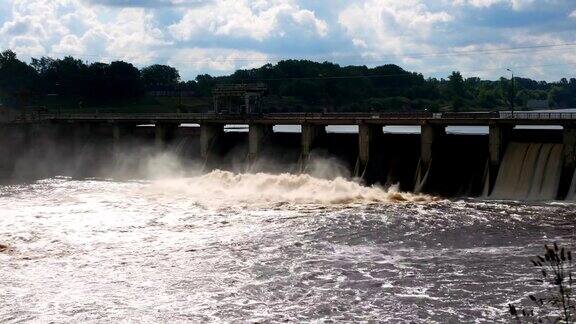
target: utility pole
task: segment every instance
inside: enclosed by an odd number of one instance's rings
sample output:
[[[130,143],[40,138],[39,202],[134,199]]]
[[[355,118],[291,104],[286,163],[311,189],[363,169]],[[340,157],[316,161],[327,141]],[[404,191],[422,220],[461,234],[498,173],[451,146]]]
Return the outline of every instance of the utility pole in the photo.
[[[512,90],[512,92],[510,96],[511,98],[510,97],[511,114],[512,118],[514,118],[515,102],[516,93],[515,92],[515,84],[514,71],[509,68],[508,67],[507,71],[511,72]]]

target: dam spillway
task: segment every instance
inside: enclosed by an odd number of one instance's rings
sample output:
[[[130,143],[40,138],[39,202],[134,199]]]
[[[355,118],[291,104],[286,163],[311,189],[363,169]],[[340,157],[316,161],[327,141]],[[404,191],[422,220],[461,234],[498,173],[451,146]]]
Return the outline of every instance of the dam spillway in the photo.
[[[557,198],[561,174],[562,144],[540,143],[520,143],[514,142],[509,144],[493,191],[490,197],[498,199],[537,200],[553,200]]]
[[[43,172],[54,171],[66,165],[67,169],[84,170],[80,173],[90,175],[89,169],[122,155],[130,157],[128,153],[143,145],[156,152],[171,149],[184,157],[197,160],[206,169],[222,168],[243,172],[309,172],[314,166],[313,161],[318,158],[335,160],[349,176],[361,178],[366,184],[399,185],[402,190],[430,193],[446,196],[482,196],[497,199],[546,200],[572,198],[575,190],[576,115],[557,113],[517,113],[513,115],[487,113],[399,114],[273,114],[248,116],[244,115],[200,114],[88,114],[78,113],[37,116],[2,125],[3,136],[1,169],[4,175],[11,175],[16,171],[21,172],[31,164],[39,164]],[[446,133],[446,126],[488,126],[488,135],[455,135]],[[383,132],[383,127],[393,125],[419,126],[420,134],[388,134]],[[359,132],[352,134],[338,134],[327,132],[327,127],[335,125],[357,126]],[[562,130],[544,130],[522,131],[513,128],[518,125],[548,125],[563,126]],[[297,133],[273,132],[274,125],[298,125],[302,130]],[[225,125],[233,124],[248,125],[248,133],[225,132]],[[199,127],[181,127],[189,123],[197,124]],[[123,160],[122,164],[131,165],[130,161]],[[64,161],[73,156],[74,162]]]

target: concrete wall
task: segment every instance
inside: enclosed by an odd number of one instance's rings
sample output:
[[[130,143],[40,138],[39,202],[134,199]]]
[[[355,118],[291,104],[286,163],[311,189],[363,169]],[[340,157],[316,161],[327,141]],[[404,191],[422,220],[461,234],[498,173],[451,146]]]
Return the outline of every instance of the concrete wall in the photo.
[[[488,185],[492,186],[509,141],[533,141],[538,140],[563,142],[563,173],[565,179],[564,188],[570,180],[576,166],[576,127],[568,127],[562,132],[517,131],[506,125],[491,124],[489,135],[446,135],[443,126],[424,124],[421,135],[382,134],[382,125],[360,124],[358,134],[327,134],[323,125],[303,124],[301,134],[289,134],[273,133],[272,125],[251,124],[248,133],[224,133],[223,124],[202,124],[197,132],[184,132],[175,124],[160,124],[144,129],[132,124],[106,123],[102,124],[65,123],[57,124],[6,126],[0,129],[3,143],[0,153],[0,169],[7,170],[17,165],[20,158],[27,155],[28,160],[47,161],[48,168],[44,168],[42,174],[58,174],[65,163],[56,163],[57,159],[66,160],[73,156],[84,155],[83,159],[76,159],[74,168],[82,168],[82,164],[95,165],[112,161],[115,154],[141,145],[170,150],[176,154],[180,154],[173,149],[176,142],[180,145],[197,145],[187,150],[186,159],[197,157],[211,168],[230,169],[237,172],[253,171],[278,172],[290,172],[313,171],[306,167],[312,157],[335,161],[350,175],[360,177],[368,184],[378,183],[384,185],[400,184],[402,190],[416,190],[449,196],[460,195],[481,195],[484,183],[485,173],[489,172]],[[183,137],[194,139],[189,141],[181,141]],[[84,172],[89,174],[98,168]],[[34,154],[24,154],[32,150]]]

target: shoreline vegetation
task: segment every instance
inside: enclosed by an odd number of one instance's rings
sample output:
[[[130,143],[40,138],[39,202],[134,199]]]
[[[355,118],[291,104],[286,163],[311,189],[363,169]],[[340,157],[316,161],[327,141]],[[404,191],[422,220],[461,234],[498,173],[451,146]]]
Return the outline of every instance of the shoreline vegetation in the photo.
[[[513,107],[519,109],[576,108],[576,78],[562,79],[556,82],[538,81],[516,77],[512,80],[504,78],[495,81],[483,80],[477,77],[464,78],[460,72],[455,71],[445,79],[426,78],[420,73],[407,71],[398,66],[390,64],[375,67],[359,66],[342,66],[328,62],[321,63],[305,60],[287,60],[253,69],[237,71],[227,76],[198,75],[194,80],[184,81],[175,67],[155,64],[140,69],[128,62],[116,61],[110,63],[86,62],[69,56],[59,59],[44,57],[31,59],[30,63],[22,62],[12,50],[0,52],[0,105],[23,110],[27,107],[43,107],[51,111],[154,112],[204,112],[212,109],[212,90],[216,84],[263,83],[269,88],[263,103],[263,110],[271,112],[340,112],[481,111],[507,110]]]

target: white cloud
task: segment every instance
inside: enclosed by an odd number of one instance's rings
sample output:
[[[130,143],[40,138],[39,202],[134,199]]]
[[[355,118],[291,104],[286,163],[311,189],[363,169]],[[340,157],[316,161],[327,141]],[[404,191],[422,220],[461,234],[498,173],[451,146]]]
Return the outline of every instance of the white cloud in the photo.
[[[302,9],[291,0],[250,1],[246,0],[218,0],[213,3],[200,7],[185,10],[185,14],[179,22],[170,26],[169,29],[175,38],[182,40],[189,40],[204,34],[209,34],[217,36],[238,37],[246,37],[261,41],[273,36],[284,36],[284,23],[291,23],[300,27],[301,32],[310,32],[321,37],[326,36],[328,29],[326,22],[318,19],[312,11]]]
[[[53,52],[60,53],[72,54],[72,55],[76,54],[76,55],[85,53],[86,49],[81,39],[74,35],[69,34],[63,37],[60,42],[53,46],[52,47]]]
[[[523,30],[518,31],[509,31],[507,39],[497,42],[464,46],[455,46],[444,50],[449,54],[429,57],[425,64],[419,66],[418,70],[428,75],[439,75],[446,76],[451,70],[460,70],[465,77],[477,76],[488,79],[497,79],[502,76],[509,77],[509,73],[506,69],[511,68],[517,76],[536,79],[555,80],[565,76],[571,69],[565,68],[576,61],[576,55],[574,51],[561,46],[557,47],[535,48],[522,48],[526,47],[566,43],[564,39],[553,34],[531,34]],[[450,54],[453,52],[459,52],[459,54]]]
[[[146,7],[150,8],[171,7],[189,7],[202,5],[211,0],[83,0],[96,5],[100,5],[114,7]]]
[[[13,0],[11,18],[0,27],[0,46],[11,48],[24,56],[52,55],[56,56],[71,55],[88,55],[92,58],[97,59],[112,57],[125,59],[137,63],[145,63],[152,62],[155,54],[153,48],[169,44],[165,39],[161,29],[156,26],[153,15],[143,8],[134,8],[118,9],[113,11],[107,8],[99,8],[91,6],[82,0]],[[100,20],[103,15],[115,18],[107,21]],[[10,40],[3,43],[1,39]]]
[[[107,31],[103,34],[109,39],[107,49],[107,51],[135,63],[151,63],[155,57],[155,53],[152,49],[171,44],[165,38],[163,32],[156,25],[152,14],[147,13],[144,9],[122,9],[118,15],[115,21],[104,26]]]
[[[489,7],[495,4],[498,4],[503,2],[507,2],[510,0],[455,0],[452,2],[456,5],[465,5],[467,4],[476,7]]]
[[[108,61],[120,59],[142,65],[154,63],[169,63],[179,68],[184,78],[193,78],[195,73],[226,74],[236,69],[263,65],[271,57],[299,57],[320,58],[340,63],[367,64],[396,63],[408,69],[430,73],[455,70],[470,71],[483,76],[499,76],[501,67],[519,65],[575,64],[576,56],[572,48],[564,47],[544,50],[524,51],[518,54],[502,53],[444,56],[406,54],[449,52],[457,50],[481,51],[504,48],[575,42],[568,29],[576,22],[576,11],[568,0],[376,0],[350,1],[340,0],[316,2],[295,0],[0,0],[0,49],[12,48],[23,58],[46,55],[57,57],[72,55],[90,61]],[[494,13],[474,8],[490,8],[507,12],[514,9],[518,25],[505,26],[470,23],[459,19],[474,14],[484,15]],[[566,19],[560,22],[564,29],[556,30],[553,24],[533,19],[533,12],[526,11],[545,5],[547,12],[555,12]],[[571,70],[564,68],[533,67],[522,70],[550,80]],[[480,16],[477,20],[489,23],[493,20]]]
[[[426,5],[419,0],[406,0],[402,1],[386,0],[369,0],[361,4],[353,4],[342,11],[337,19],[356,47],[370,51],[374,54],[402,54],[409,50],[422,50],[429,47],[426,42],[432,31],[442,24],[454,20],[451,15],[444,11],[430,11]]]
[[[268,56],[263,53],[255,51],[246,51],[222,48],[192,48],[173,51],[174,55],[167,62],[177,67],[186,74],[197,73],[208,70],[214,73],[219,74],[226,73],[238,69],[242,69],[253,68],[261,66],[267,62]]]
[[[26,36],[16,36],[9,41],[9,48],[18,53],[26,53],[32,56],[33,55],[37,56],[41,55],[45,53],[45,49],[38,39],[32,37]]]
[[[497,4],[502,4],[507,5],[518,11],[530,8],[537,4],[541,4],[550,2],[554,2],[556,0],[538,0],[540,1],[532,0],[453,0],[453,3],[457,5],[463,5],[467,4],[476,7],[490,7]]]

